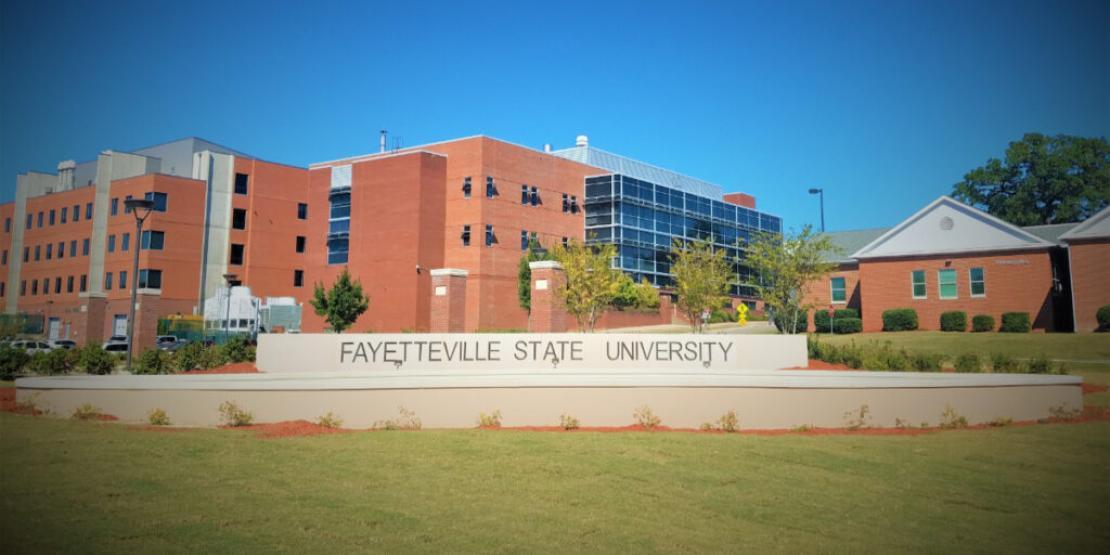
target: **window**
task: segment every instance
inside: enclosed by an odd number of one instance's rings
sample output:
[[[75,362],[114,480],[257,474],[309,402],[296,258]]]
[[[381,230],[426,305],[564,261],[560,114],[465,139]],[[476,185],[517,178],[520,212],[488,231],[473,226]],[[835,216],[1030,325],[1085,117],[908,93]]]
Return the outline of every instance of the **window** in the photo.
[[[297,236],[296,238],[295,251],[298,253],[304,253],[306,245],[306,237],[302,236]]]
[[[148,230],[147,231],[143,231],[141,241],[141,248],[145,250],[164,250],[164,231]]]
[[[82,248],[82,255],[84,256],[88,256],[89,254],[90,241],[88,238],[84,238],[86,239],[83,239]]]
[[[48,223],[51,226],[55,225],[56,219],[56,210],[54,209],[49,210]]]
[[[26,280],[21,280],[20,289],[20,295],[25,297],[26,293]]]
[[[119,271],[119,290],[123,290],[127,289],[127,271]]]
[[[147,192],[144,197],[145,199],[153,202],[152,211],[161,212],[166,212],[168,205],[168,196],[166,193],[158,192]]]
[[[530,201],[529,189],[527,185],[521,185],[521,205],[529,205]]]
[[[32,229],[33,219],[33,215],[29,214],[26,217],[26,229]]]
[[[113,272],[106,272],[105,276],[104,285],[104,290],[111,290],[113,282]]]
[[[56,277],[55,280],[55,294],[59,294],[61,293],[62,285],[62,278],[60,277]]]
[[[40,260],[41,251],[41,247],[42,246],[36,245],[34,249],[34,258],[35,262]]]
[[[528,232],[524,230],[521,231],[520,240],[521,250],[526,251],[529,243]]]
[[[72,219],[74,223],[80,222],[80,205],[74,205],[72,209],[72,213],[73,215]]]
[[[23,262],[26,262],[25,263],[29,261],[30,252],[30,248],[25,246],[23,254]]]
[[[73,293],[74,289],[74,276],[69,276],[67,277],[67,281],[66,292],[69,293]]]
[[[230,258],[229,263],[233,265],[242,265],[244,257],[244,244],[231,244],[230,254]]]
[[[32,286],[31,295],[37,295],[38,293],[38,280],[32,280],[31,283]]]
[[[572,213],[576,213],[580,210],[577,204],[577,200],[575,195],[570,196],[570,212]]]
[[[37,213],[37,227],[40,228],[44,227],[44,212],[41,211]]]
[[[831,301],[834,303],[846,303],[846,279],[843,277],[834,277],[830,279],[831,293]]]
[[[307,219],[308,204],[303,203],[298,203],[297,212],[297,219],[303,220]]]
[[[148,289],[161,289],[162,271],[153,269],[144,269],[139,271],[139,288]]]
[[[42,294],[45,295],[49,294],[49,288],[50,282],[49,278],[43,278],[42,283]]]
[[[132,212],[132,210],[127,204],[127,202],[132,200],[133,199],[133,195],[126,195],[124,203],[124,210],[125,214],[128,214]]]
[[[496,242],[496,238],[494,234],[493,226],[488,223],[485,227],[485,246],[492,246]]]
[[[957,272],[953,269],[938,270],[939,299],[958,299]]]
[[[927,297],[926,282],[926,272],[922,270],[916,270],[911,273],[912,293],[912,297],[915,299],[924,299]]]
[[[8,252],[9,251],[6,250],[2,251],[2,257],[0,257],[0,265],[7,265],[8,261]]]
[[[57,258],[62,259],[60,258],[64,258],[65,250],[65,244],[64,242],[60,242],[58,243],[57,254]]]
[[[328,264],[344,264],[348,262],[349,246],[349,242],[347,238],[333,238],[328,240]]]
[[[63,207],[60,211],[60,223],[62,224],[66,224],[67,222],[68,211],[68,207]]]
[[[295,287],[303,287],[304,270],[294,270],[294,274],[293,285]]]
[[[116,216],[118,213],[118,198],[112,198],[110,202],[110,212],[111,216]]]
[[[569,239],[566,237],[562,237],[561,243],[564,249],[569,247]]]
[[[53,249],[53,244],[51,243],[46,245],[45,259],[49,261],[52,257]]]
[[[107,238],[107,252],[112,253],[115,251],[116,239],[115,235],[109,235]]]
[[[986,296],[985,289],[985,277],[983,268],[980,267],[976,268],[971,268],[969,271],[970,291],[971,297],[982,297]]]
[[[232,228],[239,230],[245,230],[246,228],[247,213],[245,209],[233,209]]]
[[[123,233],[121,237],[121,252],[125,252],[129,250],[130,238],[130,233]]]
[[[540,203],[540,197],[538,191],[538,187],[533,186],[530,190],[530,194],[529,198],[531,206],[537,206],[542,203]]]
[[[565,214],[570,211],[569,195],[566,193],[562,193],[562,210]]]
[[[248,192],[248,174],[236,173],[235,176],[234,190],[235,194],[246,195]]]
[[[493,198],[497,193],[493,177],[488,175],[486,178],[486,198]]]
[[[462,245],[465,247],[470,245],[471,237],[471,225],[464,225],[463,230],[461,236]]]
[[[472,183],[471,177],[467,175],[464,179],[462,187],[463,196],[468,199],[471,197]]]
[[[5,290],[5,282],[0,282],[0,297],[6,296],[5,295],[6,291]]]
[[[70,241],[70,257],[76,257],[77,255],[77,242],[75,239]]]
[[[90,202],[86,204],[85,211],[85,220],[92,219],[93,208],[93,204],[94,203]]]
[[[86,292],[87,288],[87,275],[81,275],[79,281],[79,292]]]

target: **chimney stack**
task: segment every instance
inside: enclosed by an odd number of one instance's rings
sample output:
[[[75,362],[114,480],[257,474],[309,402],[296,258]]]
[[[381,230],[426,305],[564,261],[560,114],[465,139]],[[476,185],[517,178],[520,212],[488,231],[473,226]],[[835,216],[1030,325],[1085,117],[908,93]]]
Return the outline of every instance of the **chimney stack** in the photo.
[[[588,136],[584,135],[578,135],[576,139],[576,147],[588,147]]]
[[[380,153],[386,153],[387,137],[387,130],[383,129],[380,132]]]

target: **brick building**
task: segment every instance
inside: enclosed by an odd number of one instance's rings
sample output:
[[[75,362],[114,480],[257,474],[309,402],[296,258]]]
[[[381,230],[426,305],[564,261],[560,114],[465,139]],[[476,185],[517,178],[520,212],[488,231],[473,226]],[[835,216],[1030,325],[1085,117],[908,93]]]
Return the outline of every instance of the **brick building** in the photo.
[[[249,286],[256,296],[290,296],[307,303],[315,282],[330,283],[345,267],[361,281],[372,302],[351,331],[526,329],[530,318],[517,302],[517,269],[524,247],[533,239],[548,247],[572,240],[587,240],[618,245],[618,266],[665,289],[669,284],[669,262],[664,252],[674,238],[705,238],[728,248],[737,275],[736,302],[756,302],[736,241],[745,241],[753,231],[781,231],[781,219],[756,210],[754,196],[724,192],[716,185],[591,147],[583,136],[569,149],[541,151],[482,136],[320,162],[303,168],[269,162],[195,137],[127,152],[106,151],[90,162],[61,162],[57,174],[30,172],[17,177],[16,201],[0,205],[0,217],[5,221],[0,295],[7,313],[43,314],[49,337],[95,342],[125,330],[134,248],[140,250],[136,345],[141,349],[152,342],[158,318],[174,314],[201,314],[205,303],[226,281]],[[122,206],[126,198],[145,198],[156,202],[141,237],[135,237],[135,218]],[[603,327],[670,321],[671,315],[612,314],[602,317]],[[310,309],[304,311],[303,331],[322,331],[326,324]],[[437,306],[437,291],[452,296]]]
[[[1095,304],[1106,302],[1108,287],[1098,270],[1106,271],[1107,233],[1098,222],[1106,220],[1104,211],[1082,225],[1064,224],[1018,227],[945,196],[937,199],[893,228],[828,233],[839,252],[828,257],[839,266],[827,278],[810,286],[807,299],[821,308],[854,308],[860,311],[865,333],[882,330],[882,312],[895,308],[913,308],[918,314],[920,330],[937,330],[942,312],[963,311],[970,317],[980,314],[992,315],[997,325],[1003,312],[1029,312],[1035,331],[1064,331],[1093,329]],[[1067,242],[1068,234],[1089,225],[1091,237],[1075,236],[1074,244]],[[1073,324],[1072,289],[1079,286],[1075,316]],[[1080,311],[1090,312],[1085,321]]]
[[[1110,207],[1107,207],[1059,237],[1067,246],[1069,258],[1074,326],[1074,331],[1093,331],[1099,328],[1095,315],[1100,307],[1110,305]]]

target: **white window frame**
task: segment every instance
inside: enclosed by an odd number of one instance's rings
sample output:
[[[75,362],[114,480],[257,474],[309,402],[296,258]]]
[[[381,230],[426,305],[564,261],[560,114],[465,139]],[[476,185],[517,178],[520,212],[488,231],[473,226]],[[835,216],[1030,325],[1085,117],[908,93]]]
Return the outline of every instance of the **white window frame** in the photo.
[[[938,298],[941,300],[958,300],[959,296],[958,293],[958,271],[951,268],[937,269],[938,293]],[[953,285],[956,287],[956,292],[954,296],[950,297],[945,297],[943,293],[943,283],[941,280],[941,273],[947,271],[952,272],[955,278]]]
[[[917,300],[923,300],[927,299],[927,272],[924,270],[911,270],[911,295],[912,299]],[[915,290],[914,273],[921,272],[923,276],[923,285],[925,289],[925,294],[921,296],[916,295]]]
[[[835,304],[847,304],[848,297],[847,292],[847,282],[845,276],[831,276],[830,279],[830,303]],[[844,293],[844,300],[838,301],[834,299],[834,293],[835,289],[833,286],[833,282],[838,279],[842,280],[844,283],[843,291]]]
[[[973,298],[984,298],[987,296],[985,283],[986,283],[985,267],[968,268],[969,288],[969,296]],[[975,269],[979,269],[982,274],[982,278],[981,282],[983,287],[983,293],[975,295],[973,285],[975,282],[972,277],[972,271]]]

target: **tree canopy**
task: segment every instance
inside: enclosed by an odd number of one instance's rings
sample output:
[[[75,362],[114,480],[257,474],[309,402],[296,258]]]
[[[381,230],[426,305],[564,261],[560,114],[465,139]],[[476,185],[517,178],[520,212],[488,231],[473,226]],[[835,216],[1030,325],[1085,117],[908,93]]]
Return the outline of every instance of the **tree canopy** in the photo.
[[[967,173],[962,181],[954,185],[953,196],[1011,223],[1022,226],[1082,221],[1110,204],[1110,147],[1105,138],[1089,138],[1061,135],[1052,137],[1028,132],[1020,141],[1011,142],[1005,153],[1005,160],[989,159],[986,164]]]
[[[322,283],[315,283],[313,297],[310,301],[315,310],[316,314],[324,318],[336,333],[341,333],[348,328],[368,309],[369,299],[363,292],[361,284],[358,280],[351,281],[348,271],[345,267],[330,289],[326,291]]]
[[[551,260],[551,254],[543,250],[539,242],[534,239],[529,241],[527,251],[521,257],[518,267],[518,301],[521,308],[530,313],[531,309],[531,276],[530,263],[536,261],[547,260]]]
[[[808,311],[813,307],[812,303],[805,302],[810,285],[820,280],[836,267],[825,260],[829,253],[834,253],[838,250],[827,236],[813,234],[809,225],[799,233],[783,237],[772,233],[762,233],[755,236],[748,246],[747,262],[759,278],[756,288],[765,303],[773,313],[776,326],[782,333],[796,333],[806,329]]]
[[[697,240],[684,243],[676,239],[671,246],[673,261],[671,268],[675,283],[675,292],[678,296],[678,306],[685,313],[694,331],[700,331],[704,323],[701,317],[703,311],[721,308],[724,303],[728,301],[728,289],[734,279],[734,275],[725,259],[725,250],[715,249],[709,242]]]

